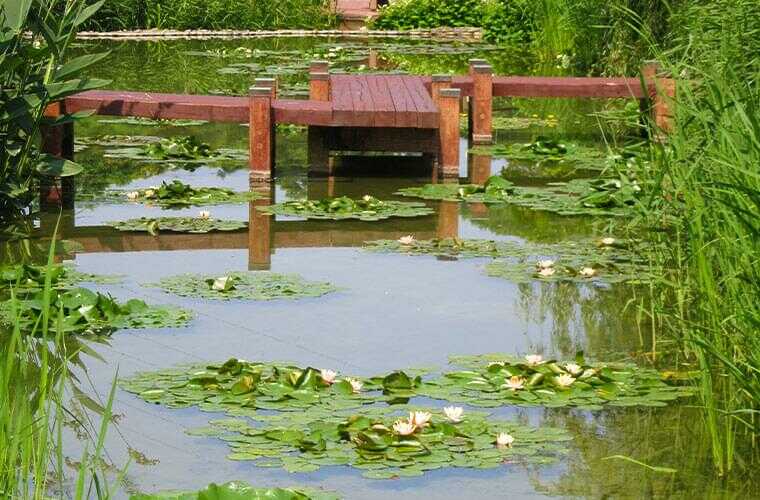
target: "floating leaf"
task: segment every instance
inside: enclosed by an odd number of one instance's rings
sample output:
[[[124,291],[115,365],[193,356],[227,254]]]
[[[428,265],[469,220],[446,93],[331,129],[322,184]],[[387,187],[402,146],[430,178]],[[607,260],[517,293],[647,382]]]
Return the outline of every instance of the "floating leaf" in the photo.
[[[148,232],[154,235],[162,231],[188,233],[206,233],[218,231],[222,232],[235,231],[247,228],[248,223],[240,221],[224,220],[207,218],[177,217],[167,217],[151,218],[141,217],[143,218],[132,219],[124,221],[114,221],[106,222],[106,224],[120,231]]]
[[[375,221],[395,217],[414,217],[432,214],[434,211],[421,203],[415,203],[391,201],[382,201],[367,195],[357,201],[347,197],[329,198],[318,200],[308,200],[292,201],[276,205],[257,207],[260,211],[274,215],[283,215],[303,217],[310,219],[328,219],[333,220],[356,219],[367,221]]]

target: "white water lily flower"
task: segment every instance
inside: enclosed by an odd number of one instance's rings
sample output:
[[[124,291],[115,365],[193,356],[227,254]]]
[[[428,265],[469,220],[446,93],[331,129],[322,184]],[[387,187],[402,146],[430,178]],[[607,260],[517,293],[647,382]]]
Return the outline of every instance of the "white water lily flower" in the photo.
[[[556,381],[559,386],[564,387],[568,387],[574,383],[576,379],[571,375],[567,374],[563,374],[556,377]]]
[[[593,268],[589,267],[585,267],[580,270],[580,276],[587,278],[593,277],[596,273],[596,272]]]
[[[589,369],[584,370],[580,377],[578,377],[582,379],[589,378],[596,375],[597,371],[589,368]]]
[[[398,239],[398,242],[402,245],[409,246],[414,244],[415,240],[414,236],[410,235],[408,235],[402,237]]]
[[[511,447],[515,440],[515,438],[509,434],[501,432],[496,437],[496,445],[501,448],[507,447]]]
[[[409,421],[417,427],[422,428],[428,425],[433,415],[429,412],[421,411],[414,411],[409,413]]]
[[[209,219],[211,215],[209,211],[205,210],[201,210],[198,214],[198,218],[203,219]]]
[[[462,421],[464,411],[462,407],[455,407],[451,406],[449,407],[444,407],[443,411],[445,415],[448,420],[454,423],[458,423]]]
[[[323,369],[320,371],[320,375],[324,382],[328,384],[333,384],[336,378],[337,374],[335,371],[328,369]]]
[[[615,244],[616,240],[615,238],[610,237],[606,237],[601,240],[601,243],[606,246],[611,246]]]
[[[537,262],[537,268],[540,269],[546,269],[554,267],[555,261],[551,260],[542,260]]]
[[[127,199],[131,201],[137,200],[139,197],[139,192],[135,191],[131,192],[128,192],[126,195]]]
[[[576,376],[577,376],[582,373],[583,370],[581,366],[575,363],[567,363],[565,366],[566,371],[568,371],[571,375]]]
[[[227,288],[228,283],[231,279],[229,276],[227,276],[216,278],[212,286],[212,290],[217,291],[225,291]]]
[[[517,376],[513,376],[506,380],[506,382],[501,386],[504,388],[510,389],[513,391],[524,389],[525,381],[524,377]]]
[[[151,189],[148,189],[144,191],[144,195],[145,197],[150,198],[154,196],[155,194],[155,190]]]
[[[541,355],[535,354],[533,355],[526,355],[525,358],[528,364],[532,366],[538,365],[539,364],[543,362],[543,358]]]
[[[557,271],[553,268],[549,267],[550,268],[543,268],[538,271],[538,274],[542,277],[549,277],[553,276],[556,272]]]
[[[363,383],[360,381],[356,379],[350,378],[345,379],[348,381],[351,386],[354,393],[359,393],[363,387]]]
[[[397,434],[403,436],[407,436],[413,434],[416,430],[416,426],[412,423],[408,421],[402,419],[397,421],[393,425],[393,431]]]

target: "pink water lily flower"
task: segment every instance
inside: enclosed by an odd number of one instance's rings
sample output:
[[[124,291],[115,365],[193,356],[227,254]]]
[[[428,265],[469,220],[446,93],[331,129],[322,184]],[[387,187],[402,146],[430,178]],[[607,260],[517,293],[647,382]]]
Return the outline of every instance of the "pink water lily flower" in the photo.
[[[409,421],[417,427],[422,428],[428,425],[433,415],[429,412],[421,411],[414,411],[409,413]]]
[[[513,391],[524,389],[525,385],[525,378],[518,376],[513,376],[506,380],[502,387],[509,389]]]
[[[537,354],[532,354],[534,355],[526,355],[525,358],[528,364],[532,366],[537,365],[543,362],[543,358],[542,356]]]
[[[199,210],[198,218],[203,219],[209,219],[211,215],[209,211],[205,210],[201,210],[200,212]]]
[[[337,372],[334,371],[329,369],[324,369],[320,370],[320,375],[322,379],[325,383],[330,384],[330,385],[334,383],[337,376]]]
[[[407,436],[413,434],[416,430],[416,426],[412,423],[408,421],[402,419],[397,421],[393,425],[393,431],[397,434],[403,436]]]

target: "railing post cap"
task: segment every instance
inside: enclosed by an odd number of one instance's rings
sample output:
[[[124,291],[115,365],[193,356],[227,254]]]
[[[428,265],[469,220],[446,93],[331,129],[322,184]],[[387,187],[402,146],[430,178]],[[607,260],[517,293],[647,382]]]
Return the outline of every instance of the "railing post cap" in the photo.
[[[461,96],[461,90],[458,88],[445,88],[439,90],[439,95],[440,97],[449,98],[460,98]]]
[[[277,78],[275,77],[257,77],[254,81],[255,85],[254,86],[256,87],[275,86],[277,82]]]
[[[314,73],[310,73],[310,79],[313,80],[324,81],[329,80],[330,74],[326,72],[312,72]]]
[[[472,70],[476,73],[487,74],[493,73],[493,69],[491,65],[489,64],[478,64],[472,66]]]
[[[451,82],[452,80],[452,75],[448,74],[435,74],[433,75],[432,76],[432,82]]]
[[[329,62],[325,60],[312,60],[309,67],[311,72],[319,72],[326,71],[329,67]]]
[[[475,58],[467,60],[470,66],[474,66],[488,64],[488,61],[484,59]]]
[[[271,87],[254,86],[249,88],[249,96],[265,96],[270,97],[272,92]]]

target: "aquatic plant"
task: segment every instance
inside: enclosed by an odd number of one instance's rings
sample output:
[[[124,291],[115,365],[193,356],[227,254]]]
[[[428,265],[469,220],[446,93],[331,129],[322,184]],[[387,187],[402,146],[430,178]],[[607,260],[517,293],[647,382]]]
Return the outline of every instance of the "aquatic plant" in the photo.
[[[133,117],[119,117],[99,118],[97,123],[112,125],[132,125],[139,126],[162,127],[185,127],[205,125],[209,122],[202,120],[176,119],[154,119],[142,117]]]
[[[332,284],[324,282],[310,282],[297,275],[288,275],[266,272],[232,272],[217,276],[187,274],[165,278],[157,283],[146,285],[161,288],[166,292],[185,297],[192,297],[222,300],[241,299],[258,300],[295,299],[310,297],[319,297],[338,290]]]
[[[318,489],[297,487],[293,488],[266,488],[254,487],[245,482],[234,481],[219,485],[213,483],[203,489],[196,491],[168,491],[151,494],[134,494],[130,496],[130,500],[265,500],[269,499],[286,500],[337,500],[341,497],[334,493]]]
[[[492,146],[479,146],[472,149],[472,153],[489,154],[499,157],[504,157],[511,160],[536,162],[537,164],[556,163],[566,163],[578,168],[603,170],[605,166],[605,160],[609,153],[605,150],[590,146],[585,146],[569,142],[562,142],[540,136],[530,143],[500,144]]]
[[[361,413],[337,413],[327,417],[313,415],[309,412],[291,413],[260,418],[265,424],[254,427],[242,420],[211,421],[208,427],[191,430],[190,435],[218,437],[228,442],[231,449],[230,459],[248,461],[257,466],[281,467],[290,472],[313,472],[324,466],[345,465],[364,471],[362,476],[373,479],[385,479],[420,476],[429,471],[452,467],[490,469],[513,463],[541,465],[553,462],[565,451],[564,442],[570,439],[564,430],[545,426],[535,428],[512,421],[489,418],[481,412],[466,412],[459,422],[451,422],[440,410],[411,407],[407,409],[378,410],[366,409]],[[508,444],[504,444],[503,433],[512,437]]]
[[[341,197],[318,200],[309,200],[291,201],[274,205],[257,207],[258,210],[271,215],[283,215],[303,217],[310,219],[324,219],[335,220],[356,219],[364,221],[375,221],[395,217],[415,217],[428,215],[434,212],[423,203],[415,203],[392,201],[383,201],[366,194],[362,199],[355,200],[345,196]]]
[[[508,201],[509,197],[517,193],[514,184],[499,175],[488,178],[484,185],[465,184],[465,185],[449,183],[443,184],[427,184],[421,187],[404,188],[395,193],[403,196],[424,198],[422,199],[453,201],[463,201],[475,203],[502,203]]]
[[[56,289],[69,288],[84,282],[96,284],[114,284],[122,282],[122,276],[114,275],[99,275],[77,271],[75,267],[71,265],[40,266],[28,264],[17,264],[0,266],[0,283],[15,290],[17,294],[30,291],[43,289],[48,279],[51,286]]]
[[[247,222],[215,219],[200,216],[195,218],[189,217],[165,217],[151,218],[145,217],[120,221],[116,221],[106,222],[106,224],[120,231],[135,232],[146,232],[155,235],[162,231],[170,232],[189,233],[206,233],[218,231],[224,232],[229,231],[235,231],[247,228]]]
[[[171,182],[163,181],[160,186],[144,190],[125,193],[126,198],[130,201],[138,201],[148,204],[154,204],[166,208],[181,208],[194,206],[241,203],[250,201],[260,196],[255,191],[243,192],[236,192],[230,189],[214,187],[193,187],[176,179]],[[109,193],[111,198],[115,193]]]

